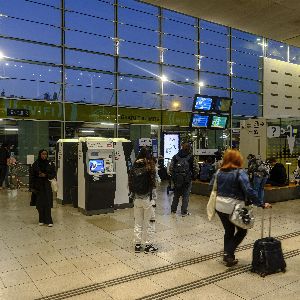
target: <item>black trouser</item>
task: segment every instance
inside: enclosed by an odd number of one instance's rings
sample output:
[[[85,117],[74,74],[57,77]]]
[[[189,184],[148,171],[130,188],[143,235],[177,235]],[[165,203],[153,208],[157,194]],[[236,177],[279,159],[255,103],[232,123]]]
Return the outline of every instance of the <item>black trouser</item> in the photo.
[[[2,187],[4,181],[7,174],[8,166],[6,165],[0,165],[0,187]]]
[[[53,224],[52,218],[51,215],[51,207],[48,207],[44,206],[42,207],[37,207],[37,209],[39,213],[39,223],[49,224]]]
[[[229,217],[231,215],[216,211],[219,216],[225,230],[224,239],[224,254],[227,254],[231,256],[234,256],[235,251],[238,246],[243,240],[247,234],[247,230],[236,226],[232,223],[230,222]],[[237,232],[235,233],[236,228]]]

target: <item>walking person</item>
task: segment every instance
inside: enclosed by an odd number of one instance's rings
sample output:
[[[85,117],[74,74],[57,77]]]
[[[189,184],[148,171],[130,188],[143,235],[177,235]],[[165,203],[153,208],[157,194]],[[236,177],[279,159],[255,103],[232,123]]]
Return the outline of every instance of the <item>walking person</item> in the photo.
[[[7,175],[8,171],[8,160],[10,156],[9,150],[9,146],[7,143],[3,143],[0,148],[0,190],[4,189],[3,188],[3,184]]]
[[[189,198],[191,190],[192,184],[192,180],[197,177],[199,172],[199,168],[198,164],[191,153],[192,149],[190,143],[183,143],[181,149],[172,159],[170,166],[170,173],[174,183],[174,195],[173,200],[171,206],[171,213],[176,214],[179,201],[180,197],[182,197],[181,213],[182,217],[184,217],[191,214],[188,211]]]
[[[156,170],[154,160],[151,158],[147,148],[143,147],[140,151],[134,163],[129,175],[129,189],[134,201],[134,222],[135,220],[134,230],[135,252],[137,253],[141,252],[143,248],[142,243],[142,237],[144,232],[145,244],[144,252],[147,254],[155,252],[159,249],[153,245],[153,238],[155,231],[155,200],[152,198],[153,192],[155,188],[156,178]]]
[[[272,206],[268,203],[259,202],[256,191],[251,186],[247,173],[242,169],[243,159],[239,151],[230,149],[225,152],[222,165],[218,173],[215,174],[210,184],[212,184],[217,176],[217,193],[215,209],[221,221],[225,231],[224,238],[224,255],[223,260],[228,268],[238,263],[238,261],[235,257],[235,251],[238,246],[243,240],[247,234],[247,230],[236,226],[230,221],[230,216],[233,211],[236,204],[245,203],[246,200],[258,206],[265,208],[271,207]]]
[[[49,228],[53,226],[53,222],[51,214],[51,209],[53,206],[53,195],[50,180],[54,179],[56,175],[55,172],[55,168],[52,164],[48,159],[48,151],[43,149],[39,151],[38,158],[31,167],[30,172],[30,188],[32,192],[36,194],[36,207],[38,211],[39,215],[39,226],[47,224]]]

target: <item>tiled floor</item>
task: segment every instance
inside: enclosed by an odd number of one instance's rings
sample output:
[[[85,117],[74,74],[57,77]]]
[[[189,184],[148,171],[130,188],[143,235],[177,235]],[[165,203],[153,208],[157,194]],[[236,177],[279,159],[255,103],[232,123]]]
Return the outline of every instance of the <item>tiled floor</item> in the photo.
[[[169,210],[172,194],[167,196],[163,185],[160,189],[157,211],[157,228],[156,241],[160,252],[150,255],[133,253],[133,209],[120,210],[108,215],[84,216],[72,207],[56,205],[53,211],[54,227],[37,226],[37,213],[35,208],[29,206],[29,194],[25,191],[0,191],[0,299],[35,299],[63,292],[59,299],[137,299],[141,298],[150,299],[257,299],[261,300],[272,299],[300,299],[300,254],[287,259],[287,271],[262,278],[245,270],[230,277],[226,267],[222,265],[220,256],[210,257],[209,254],[222,251],[222,227],[217,217],[209,223],[204,212],[208,198],[192,195],[190,205],[191,216],[183,218],[179,215],[171,216]],[[273,218],[272,235],[277,236],[300,231],[300,200],[276,203],[273,209]],[[258,210],[255,228],[249,232],[243,244],[251,244],[260,236],[260,221],[262,210]],[[284,252],[300,248],[300,236],[296,235],[282,240]],[[251,261],[251,246],[236,253],[240,261],[239,266],[248,266]],[[68,292],[81,287],[87,287],[83,294]],[[163,269],[144,273],[139,273],[159,267]],[[196,259],[185,264],[177,264],[183,261]],[[127,276],[122,282],[115,279]],[[220,273],[220,277],[213,276]]]

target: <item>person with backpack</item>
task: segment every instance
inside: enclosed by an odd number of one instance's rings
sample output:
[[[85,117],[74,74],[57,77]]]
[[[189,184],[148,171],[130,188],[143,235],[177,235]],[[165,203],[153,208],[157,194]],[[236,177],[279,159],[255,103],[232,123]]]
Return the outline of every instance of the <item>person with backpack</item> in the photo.
[[[283,186],[288,185],[287,180],[287,173],[285,168],[283,164],[277,162],[276,158],[271,158],[270,157],[269,162],[272,167],[270,171],[270,175],[268,179],[267,183],[272,185],[273,186]]]
[[[146,147],[142,147],[129,174],[129,190],[134,201],[134,219],[135,223],[134,228],[135,252],[138,253],[142,251],[142,240],[144,225],[146,222],[146,229],[144,233],[145,241],[145,247],[144,252],[146,254],[155,252],[159,249],[153,245],[153,236],[155,232],[155,200],[152,196],[154,190],[156,186],[156,171],[154,159],[151,159],[150,154]]]
[[[210,157],[208,157],[202,165],[201,164],[199,179],[204,182],[210,182],[210,181],[212,177],[215,172],[215,168],[213,164],[213,159]]]
[[[172,177],[174,184],[174,195],[171,207],[171,213],[176,214],[179,201],[179,199],[182,195],[182,200],[181,213],[182,217],[184,217],[191,214],[188,211],[189,195],[191,190],[192,184],[192,180],[197,177],[197,175],[199,172],[199,168],[198,164],[191,153],[192,149],[190,143],[183,143],[181,149],[172,159],[170,166],[170,173]]]
[[[252,174],[253,182],[253,187],[256,192],[258,197],[259,203],[264,203],[264,187],[267,181],[270,172],[270,168],[268,164],[262,160],[259,156],[256,159],[255,155],[249,166],[249,170]]]

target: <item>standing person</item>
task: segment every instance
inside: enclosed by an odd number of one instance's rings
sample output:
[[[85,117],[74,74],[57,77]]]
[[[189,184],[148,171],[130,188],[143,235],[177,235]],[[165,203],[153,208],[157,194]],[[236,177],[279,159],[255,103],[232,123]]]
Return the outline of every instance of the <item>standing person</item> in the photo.
[[[10,156],[9,150],[9,146],[7,143],[3,143],[1,146],[0,151],[0,190],[4,188],[2,187],[5,179],[7,175],[8,169],[8,160]]]
[[[51,214],[51,209],[53,206],[53,195],[50,180],[56,178],[55,169],[51,162],[48,159],[48,151],[43,149],[39,151],[38,158],[34,163],[31,168],[30,173],[30,188],[36,195],[36,207],[38,211],[39,215],[39,226],[46,224],[50,227],[54,226]]]
[[[174,184],[174,195],[171,207],[171,213],[176,214],[180,196],[182,196],[182,200],[181,213],[182,217],[184,217],[191,214],[188,211],[189,195],[191,190],[192,184],[192,179],[196,178],[199,172],[199,168],[198,164],[191,153],[192,149],[190,143],[183,143],[181,149],[172,159],[170,166],[170,173],[172,177]]]
[[[146,147],[142,147],[129,174],[129,190],[134,200],[134,219],[135,223],[134,230],[135,252],[138,253],[142,251],[142,236],[144,231],[145,243],[145,247],[144,251],[146,254],[155,252],[159,249],[153,245],[153,236],[155,232],[155,201],[152,200],[152,192],[155,188],[156,174],[155,163],[150,157],[150,155]],[[144,223],[146,223],[146,230],[143,231]]]
[[[238,246],[243,240],[247,234],[247,230],[236,226],[230,222],[230,216],[236,204],[244,202],[247,200],[258,206],[265,208],[272,207],[267,203],[259,202],[258,200],[256,191],[252,189],[247,173],[242,169],[243,159],[239,151],[230,149],[225,152],[222,165],[219,172],[214,176],[211,182],[213,182],[215,176],[217,176],[217,186],[216,211],[221,221],[225,231],[224,238],[224,255],[223,260],[228,268],[238,263],[238,261],[235,257],[235,251]]]
[[[272,167],[270,171],[270,175],[268,181],[266,182],[270,184],[273,186],[283,186],[287,184],[287,173],[285,168],[283,164],[277,162],[276,158],[270,158],[269,161]]]
[[[257,193],[259,203],[263,203],[264,201],[264,187],[267,181],[270,171],[269,165],[265,162],[263,162],[259,155],[257,158],[251,160],[251,162],[248,170],[249,172],[249,169],[252,174],[253,182],[253,187],[254,189]]]

